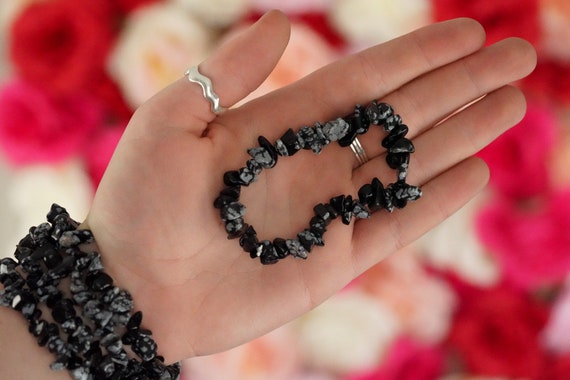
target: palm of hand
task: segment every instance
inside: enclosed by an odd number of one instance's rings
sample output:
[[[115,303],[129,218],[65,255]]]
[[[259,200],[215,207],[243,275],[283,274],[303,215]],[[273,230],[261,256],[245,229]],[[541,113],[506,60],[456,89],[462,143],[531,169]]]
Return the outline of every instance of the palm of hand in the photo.
[[[109,271],[120,284],[132,292],[137,306],[145,312],[145,323],[153,329],[162,354],[171,360],[223,350],[267,332],[317,305],[385,256],[420,236],[472,197],[485,183],[488,172],[480,160],[466,159],[523,116],[524,101],[518,90],[505,85],[529,73],[534,63],[533,50],[519,40],[509,40],[498,46],[479,50],[483,42],[481,29],[471,21],[462,20],[431,27],[336,63],[295,84],[214,118],[196,86],[181,79],[139,109],[128,127],[98,191],[87,222],[95,234]],[[272,266],[261,266],[258,260],[250,260],[235,240],[228,240],[213,201],[222,187],[223,172],[244,166],[248,148],[255,146],[258,134],[274,141],[288,128],[294,129],[348,113],[356,102],[363,104],[377,97],[392,103],[410,127],[417,151],[412,158],[409,183],[424,184],[424,199],[391,215],[381,211],[368,220],[344,226],[338,220],[329,225],[324,247],[314,249],[306,261],[288,258]],[[247,208],[246,221],[253,225],[261,238],[291,237],[308,225],[314,205],[338,194],[355,194],[358,188],[375,176],[392,183],[395,174],[385,164],[379,142],[383,135],[379,129],[370,131],[362,140],[371,161],[357,169],[353,153],[332,143],[319,157],[305,150],[292,157],[281,157],[275,168],[263,171],[258,181],[242,191],[242,200]],[[257,86],[274,65],[286,42],[287,23],[279,13],[271,13],[251,31],[230,43],[201,66],[213,80],[222,100],[231,105]],[[489,92],[488,96],[433,128],[433,125],[455,110]],[[506,61],[501,67],[488,68],[497,60]],[[259,49],[271,45],[271,54]],[[230,75],[238,72],[241,82]],[[406,54],[418,59],[403,60]]]

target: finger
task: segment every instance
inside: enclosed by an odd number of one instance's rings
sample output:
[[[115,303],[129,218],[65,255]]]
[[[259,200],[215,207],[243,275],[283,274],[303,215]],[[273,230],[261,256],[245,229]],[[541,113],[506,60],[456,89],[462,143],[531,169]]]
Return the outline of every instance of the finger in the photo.
[[[355,103],[364,103],[384,96],[418,76],[472,53],[483,46],[485,36],[482,27],[475,21],[468,19],[458,19],[425,27],[409,34],[348,57],[323,68],[290,86],[253,101],[235,110],[232,115],[234,127],[239,129],[238,133],[250,140],[260,134],[264,134],[270,138],[275,138],[287,128],[295,129],[301,126],[339,116],[350,111]],[[255,113],[257,117],[253,121],[250,115]]]
[[[414,139],[416,150],[410,157],[410,169],[408,173],[408,182],[421,184],[425,182],[459,162],[474,154],[523,118],[526,108],[526,102],[523,93],[517,88],[510,86],[506,86],[490,94],[451,117],[441,124],[427,131]],[[386,165],[385,155],[380,155],[355,171],[353,179],[355,186],[368,182],[374,177],[378,177],[383,181],[387,183],[395,181],[396,173]]]
[[[199,66],[200,73],[211,79],[213,89],[219,97],[221,105],[226,108],[230,107],[256,89],[265,79],[273,69],[281,56],[288,42],[290,30],[289,23],[285,15],[278,11],[271,11],[266,14],[255,24],[233,38],[227,41]],[[165,89],[143,106],[152,114],[163,115],[168,127],[179,127],[199,135],[203,133],[207,126],[216,116],[212,111],[210,102],[203,96],[202,89],[198,84],[189,82],[188,78],[184,76]]]
[[[388,95],[383,100],[392,105],[397,113],[401,115],[405,124],[411,129],[408,138],[414,137],[422,131],[443,119],[458,109],[491,91],[517,80],[529,74],[535,66],[536,56],[534,49],[528,42],[517,38],[510,38],[479,51],[469,56],[433,71],[407,84]],[[359,139],[369,157],[374,157],[384,152],[384,148],[378,143],[385,135],[381,128],[371,128],[367,134]]]
[[[389,254],[409,244],[440,223],[463,206],[483,189],[489,178],[488,168],[484,162],[477,158],[469,158],[428,182],[423,188],[424,195],[420,200],[397,212],[390,214],[383,212],[374,213],[369,221],[360,221],[355,225],[353,237],[354,245],[353,264],[357,275],[363,272],[384,258]]]

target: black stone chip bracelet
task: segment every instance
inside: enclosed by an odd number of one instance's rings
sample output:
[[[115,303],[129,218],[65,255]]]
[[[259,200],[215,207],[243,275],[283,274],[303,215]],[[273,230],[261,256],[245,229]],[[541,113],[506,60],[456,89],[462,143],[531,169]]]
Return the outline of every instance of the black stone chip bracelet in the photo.
[[[8,257],[0,259],[0,282],[4,288],[0,293],[0,306],[7,306],[20,312],[28,322],[29,331],[36,339],[39,346],[46,347],[57,359],[50,365],[53,370],[67,370],[73,379],[80,380],[107,379],[148,379],[173,380],[179,378],[180,364],[165,365],[163,358],[157,354],[157,345],[152,338],[151,332],[141,326],[142,315],[140,311],[131,314],[134,304],[132,297],[127,291],[114,286],[112,278],[104,272],[100,254],[96,252],[83,252],[78,246],[95,241],[90,230],[76,230],[79,224],[72,219],[64,208],[54,204],[48,215],[48,221],[30,229],[29,234],[20,241],[14,255],[16,260]],[[51,316],[51,320],[41,311],[41,305],[47,306]],[[138,359],[127,353],[125,346],[129,346]]]
[[[296,133],[290,128],[273,144],[264,137],[259,135],[258,142],[259,146],[249,149],[248,153],[251,157],[241,169],[226,172],[223,177],[225,186],[214,202],[214,207],[219,209],[229,239],[239,239],[240,246],[253,258],[259,257],[262,264],[273,264],[288,256],[306,259],[314,246],[324,246],[323,236],[327,227],[334,219],[340,217],[343,223],[349,225],[352,218],[361,219],[369,218],[370,214],[380,209],[385,209],[390,212],[395,208],[404,208],[408,201],[414,201],[422,196],[421,188],[406,184],[410,155],[415,150],[412,142],[405,137],[409,130],[389,104],[373,101],[365,107],[356,105],[353,113],[345,117],[329,121],[323,124],[317,122],[312,126],[304,126]],[[380,142],[387,151],[386,160],[389,167],[397,171],[397,181],[386,186],[377,178],[359,188],[357,199],[349,195],[341,195],[331,198],[328,203],[320,203],[314,207],[314,215],[309,223],[309,227],[298,233],[296,237],[287,239],[277,237],[272,241],[259,239],[254,228],[243,220],[247,208],[239,202],[241,186],[248,186],[256,181],[262,170],[273,168],[280,157],[292,156],[302,149],[312,151],[318,155],[328,144],[336,141],[342,147],[350,146],[358,135],[366,133],[371,125],[381,126],[388,135]]]

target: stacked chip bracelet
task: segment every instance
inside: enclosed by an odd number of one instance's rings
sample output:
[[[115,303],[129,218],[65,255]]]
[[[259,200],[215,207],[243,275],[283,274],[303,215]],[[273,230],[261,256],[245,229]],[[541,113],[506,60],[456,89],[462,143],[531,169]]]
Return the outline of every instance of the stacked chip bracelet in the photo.
[[[290,128],[273,145],[264,137],[259,135],[258,142],[259,146],[249,149],[248,153],[251,157],[241,169],[229,171],[224,174],[223,181],[226,186],[215,200],[213,205],[219,210],[229,239],[239,238],[239,245],[253,258],[259,257],[262,264],[273,264],[288,256],[306,259],[314,246],[324,246],[323,236],[327,227],[336,217],[341,217],[343,223],[349,225],[352,218],[362,219],[369,218],[371,213],[383,208],[391,212],[395,208],[404,208],[408,201],[419,199],[422,194],[420,187],[406,184],[410,155],[415,150],[412,142],[405,137],[409,130],[389,104],[373,101],[365,107],[356,104],[353,114],[327,122],[302,127],[297,133]],[[341,195],[331,198],[328,203],[322,203],[314,206],[314,215],[309,223],[309,227],[298,233],[296,237],[287,239],[278,237],[273,240],[260,240],[254,228],[245,222],[244,218],[246,207],[239,202],[241,187],[248,186],[256,181],[262,170],[275,167],[279,157],[292,156],[302,149],[311,150],[318,155],[330,143],[336,141],[343,147],[350,146],[358,135],[366,133],[371,125],[381,126],[388,135],[380,142],[387,151],[386,160],[389,167],[397,170],[397,180],[385,187],[377,177],[359,189],[357,199],[349,195]]]
[[[165,365],[163,358],[157,355],[157,346],[148,330],[141,327],[142,314],[139,310],[132,315],[133,301],[129,293],[113,285],[113,280],[104,270],[99,253],[80,251],[80,245],[95,242],[91,230],[77,230],[78,223],[72,220],[65,209],[54,204],[47,216],[48,222],[31,228],[28,235],[20,241],[15,252],[16,261],[11,258],[0,259],[0,282],[5,287],[0,293],[0,305],[10,307],[22,313],[29,324],[29,330],[40,346],[46,346],[57,359],[50,365],[53,370],[68,370],[73,379],[82,380],[105,379],[179,379],[180,364]],[[51,318],[43,318],[42,305],[50,311]],[[127,353],[126,345],[139,359]]]

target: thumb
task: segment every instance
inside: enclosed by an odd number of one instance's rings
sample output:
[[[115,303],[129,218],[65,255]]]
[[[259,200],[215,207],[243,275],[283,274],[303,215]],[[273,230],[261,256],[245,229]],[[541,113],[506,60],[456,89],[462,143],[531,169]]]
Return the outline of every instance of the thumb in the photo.
[[[219,97],[221,106],[227,108],[231,107],[258,87],[267,77],[275,67],[287,45],[290,33],[290,26],[287,17],[279,11],[272,11],[267,13],[253,25],[224,43],[208,58],[199,65],[200,72],[211,80],[213,89]],[[189,82],[188,78],[184,76],[151,99],[144,107],[159,108],[161,114],[168,115],[171,126],[179,126],[200,136],[207,126],[216,116],[212,111],[210,102],[203,96],[202,89],[199,84]]]

